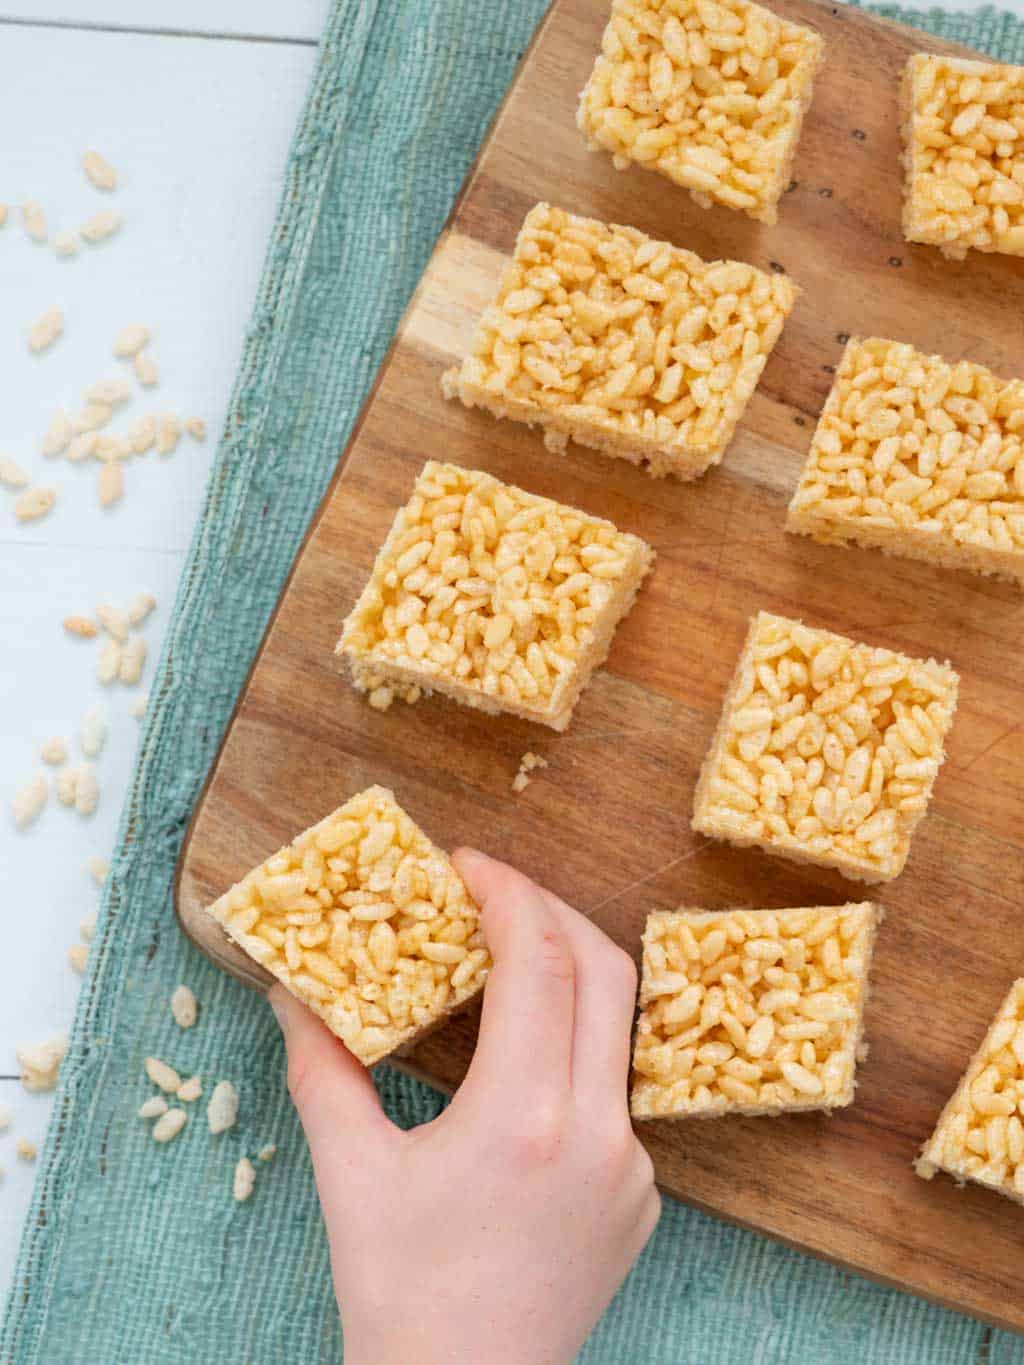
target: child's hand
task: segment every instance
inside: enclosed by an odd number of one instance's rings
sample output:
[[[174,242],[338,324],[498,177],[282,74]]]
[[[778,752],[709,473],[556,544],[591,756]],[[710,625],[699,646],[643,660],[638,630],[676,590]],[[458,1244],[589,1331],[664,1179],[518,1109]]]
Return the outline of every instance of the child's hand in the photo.
[[[482,912],[483,930],[495,962],[485,990],[478,1044],[469,1072],[449,1108],[433,1122],[405,1134],[384,1115],[368,1073],[316,1018],[278,985],[269,996],[286,1037],[289,1085],[309,1143],[330,1244],[334,1282],[342,1313],[347,1365],[555,1365],[571,1361],[656,1226],[660,1208],[650,1160],[631,1130],[625,1094],[636,975],[631,960],[585,918],[508,866],[465,849],[454,860]]]

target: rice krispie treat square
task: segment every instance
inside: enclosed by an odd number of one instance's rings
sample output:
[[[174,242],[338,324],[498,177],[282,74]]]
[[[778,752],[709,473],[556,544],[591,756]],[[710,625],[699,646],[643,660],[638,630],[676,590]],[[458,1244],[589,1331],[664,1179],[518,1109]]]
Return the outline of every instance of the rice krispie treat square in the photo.
[[[398,513],[363,592],[344,625],[336,651],[348,660],[356,688],[368,693],[371,706],[386,710],[395,695],[414,702],[422,692],[438,691],[463,704],[492,713],[506,712],[564,731],[580,693],[608,653],[616,625],[627,614],[654,556],[646,542],[597,517],[502,483],[485,473],[430,461],[419,475],[409,502]]]
[[[953,363],[893,340],[853,338],[847,346],[813,438],[802,476],[789,508],[787,529],[826,544],[856,543],[894,554],[1024,582],[1024,380],[1002,381],[982,366],[963,361]]]
[[[1015,981],[981,1046],[975,1054],[916,1163],[917,1174],[929,1180],[941,1169],[962,1183],[969,1179],[991,1188],[1017,1202],[1024,1203],[1024,997],[1024,978]]]
[[[949,665],[914,659],[762,611],[753,619],[697,788],[692,826],[697,832],[803,862],[834,868],[851,878],[866,881],[891,880],[903,870],[913,832],[926,810],[956,705],[958,677]]]
[[[906,177],[903,217],[903,232],[908,241],[935,244],[949,258],[961,260],[969,249],[1024,256],[1024,67],[919,53],[910,57],[904,70],[901,96]]]
[[[725,1114],[764,1115],[847,1106],[853,1099],[872,946],[882,911],[872,903],[772,910],[682,911],[649,915],[644,935],[641,1004],[634,1049],[631,1110],[635,1118],[715,1117]]]
[[[478,909],[445,853],[437,848],[398,805],[392,792],[377,785],[359,793],[255,869],[208,908],[230,937],[324,1021],[362,1063],[368,1067],[398,1049],[407,1047],[482,990],[491,962],[478,925]]]
[[[599,55],[580,100],[576,121],[591,147],[609,151],[618,170],[635,164],[657,171],[684,188],[704,207],[720,203],[770,225],[777,221],[777,202],[788,185],[801,127],[824,46],[819,34],[745,0],[614,0]]]
[[[493,303],[482,315],[469,356],[442,377],[444,395],[504,417],[544,427],[546,447],[561,454],[570,440],[644,466],[651,475],[693,479],[720,461],[797,297],[797,288],[784,274],[767,274],[747,264],[729,261],[706,262],[693,253],[647,237],[636,229],[580,217],[542,203],[529,212]]]

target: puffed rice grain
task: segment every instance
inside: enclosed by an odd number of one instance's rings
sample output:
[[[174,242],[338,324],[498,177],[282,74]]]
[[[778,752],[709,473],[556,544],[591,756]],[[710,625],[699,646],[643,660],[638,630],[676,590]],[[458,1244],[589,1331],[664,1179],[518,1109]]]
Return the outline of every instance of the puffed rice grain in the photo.
[[[273,1143],[269,1143],[262,1146],[258,1153],[258,1159],[263,1162],[269,1162],[275,1158],[277,1151],[277,1145]]]
[[[47,228],[44,214],[40,205],[37,201],[29,199],[22,204],[22,218],[25,229],[30,238],[37,243],[45,243],[47,239]]]
[[[97,677],[100,682],[106,685],[114,681],[120,671],[121,657],[121,647],[117,640],[108,637],[102,644],[97,661]]]
[[[172,1066],[155,1057],[147,1057],[144,1063],[146,1074],[150,1081],[166,1092],[175,1094],[182,1083],[182,1078]]]
[[[160,455],[167,455],[175,451],[181,436],[181,426],[177,417],[172,414],[165,414],[158,419],[156,438],[156,452]]]
[[[96,757],[101,752],[106,739],[107,729],[105,717],[102,708],[94,705],[86,714],[83,720],[80,735],[81,746],[84,754],[88,757]]]
[[[89,948],[83,943],[73,943],[68,950],[68,959],[70,967],[79,975],[83,975],[87,967],[89,952]]]
[[[83,170],[90,181],[97,189],[108,192],[114,190],[117,185],[117,176],[115,170],[100,153],[90,149],[84,155],[82,161]]]
[[[53,306],[44,312],[28,331],[27,342],[29,350],[34,353],[41,353],[53,345],[62,334],[64,326],[63,311],[57,306]]]
[[[75,808],[78,814],[84,817],[91,816],[97,808],[100,794],[98,782],[94,773],[89,764],[84,763],[79,766],[75,790]]]
[[[87,867],[96,885],[102,887],[106,879],[109,872],[109,865],[107,861],[97,856],[93,855],[87,861]]]
[[[235,1169],[233,1180],[233,1197],[238,1202],[243,1202],[249,1198],[253,1190],[255,1182],[255,1169],[251,1161],[245,1157],[241,1157],[238,1162]]]
[[[16,1056],[21,1069],[21,1082],[24,1089],[31,1093],[48,1092],[55,1088],[60,1067],[67,1049],[66,1035],[61,1034],[42,1043],[33,1045],[23,1044],[16,1049]]]
[[[57,496],[56,489],[49,487],[34,486],[27,489],[16,499],[14,506],[15,517],[20,521],[25,522],[39,519],[48,514],[55,504]]]
[[[159,378],[159,372],[155,361],[148,350],[144,350],[137,353],[134,360],[134,369],[138,383],[143,387],[152,387],[158,384]]]
[[[18,791],[12,802],[12,812],[15,824],[20,829],[27,829],[42,813],[48,799],[49,785],[46,776],[40,772]]]
[[[68,462],[77,463],[89,458],[95,454],[99,438],[98,432],[91,431],[74,436],[68,448],[67,455]]]
[[[142,324],[130,324],[121,330],[116,337],[113,344],[113,353],[117,358],[126,359],[134,357],[150,340],[150,330]]]
[[[111,236],[120,229],[122,222],[120,215],[110,210],[104,210],[94,215],[83,224],[80,230],[81,236],[91,243],[97,243]]]
[[[16,1153],[19,1159],[27,1163],[33,1163],[37,1158],[37,1147],[31,1140],[24,1138],[19,1138],[16,1144]]]
[[[62,623],[64,630],[68,633],[80,638],[95,638],[98,633],[98,629],[93,621],[86,617],[74,615],[64,618]]]
[[[66,762],[68,755],[68,748],[66,740],[61,736],[53,736],[44,742],[40,750],[40,756],[43,762],[52,765],[60,765]]]
[[[144,717],[149,701],[149,691],[143,691],[134,699],[130,707],[130,712],[133,717],[140,720]]]
[[[135,454],[144,454],[152,447],[155,441],[157,426],[155,417],[147,416],[136,420],[128,430],[128,439]]]
[[[210,1133],[216,1135],[228,1130],[235,1125],[239,1107],[239,1097],[236,1087],[229,1081],[223,1080],[216,1083],[207,1108],[207,1120]]]
[[[82,434],[95,432],[108,424],[113,414],[113,409],[109,404],[92,402],[86,405],[86,407],[71,417],[70,422],[72,433],[77,436]]]
[[[168,1102],[161,1096],[152,1096],[143,1103],[137,1112],[138,1116],[143,1119],[159,1118],[168,1111]]]
[[[531,752],[525,752],[521,758],[519,768],[512,782],[512,790],[517,794],[525,790],[531,779],[531,774],[534,769],[548,767],[548,761],[541,756]]]
[[[28,484],[28,476],[24,469],[13,460],[6,457],[0,457],[0,484],[9,489],[22,489]]]
[[[79,247],[78,236],[72,231],[61,231],[54,235],[54,248],[57,256],[65,259],[73,257],[78,253]]]
[[[157,1119],[152,1129],[152,1138],[159,1143],[165,1143],[170,1141],[178,1135],[187,1123],[187,1112],[179,1108],[168,1109],[168,1110]]]
[[[65,806],[74,806],[76,798],[80,769],[73,765],[67,765],[58,771],[55,782],[55,788],[58,801]]]
[[[142,635],[132,635],[122,648],[120,661],[119,676],[122,683],[133,686],[139,682],[144,667],[147,651],[147,645]]]
[[[114,408],[128,401],[131,396],[131,389],[127,380],[120,377],[95,382],[85,392],[84,397],[89,404],[104,404]]]
[[[115,461],[109,461],[104,463],[99,472],[97,484],[98,495],[100,504],[106,508],[114,505],[122,498],[124,489],[124,480],[121,465]]]
[[[176,987],[171,996],[170,1005],[172,1016],[177,1025],[183,1029],[189,1029],[195,1025],[197,1018],[197,1002],[193,992],[187,985],[181,984]]]
[[[155,607],[156,601],[153,595],[144,591],[140,591],[133,598],[129,605],[127,614],[130,624],[137,626],[143,623]]]
[[[203,442],[206,438],[206,425],[204,421],[197,417],[187,418],[184,424],[184,429],[192,438],[198,442]]]
[[[97,921],[97,913],[94,909],[80,923],[79,930],[81,939],[86,943],[91,943],[95,936]]]
[[[107,633],[122,644],[129,636],[130,619],[127,611],[109,604],[102,604],[95,609],[96,618]]]
[[[200,1076],[196,1075],[182,1082],[176,1093],[177,1098],[185,1102],[193,1102],[201,1098],[203,1092]]]
[[[63,453],[67,449],[73,434],[70,421],[63,408],[58,408],[47,429],[41,445],[42,454],[47,457],[53,457]]]

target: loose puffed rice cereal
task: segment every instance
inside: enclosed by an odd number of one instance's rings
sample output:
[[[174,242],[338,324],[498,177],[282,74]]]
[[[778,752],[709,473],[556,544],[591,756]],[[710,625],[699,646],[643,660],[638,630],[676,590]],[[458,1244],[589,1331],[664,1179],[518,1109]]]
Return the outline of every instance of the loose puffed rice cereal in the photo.
[[[70,258],[78,254],[79,247],[78,236],[72,231],[61,231],[54,235],[54,248],[57,255],[62,258]]]
[[[0,228],[2,228],[6,225],[8,218],[8,207],[6,203],[0,203]]]
[[[77,813],[84,817],[92,816],[98,805],[100,793],[97,779],[89,764],[83,763],[78,768],[74,802]]]
[[[531,752],[525,752],[521,758],[519,768],[512,782],[512,790],[517,794],[525,790],[531,779],[531,774],[534,769],[548,767],[548,761],[543,757]]]
[[[53,736],[45,741],[41,747],[40,754],[42,761],[50,765],[60,765],[66,762],[68,755],[68,748],[66,740],[61,736]]]
[[[108,403],[88,403],[85,408],[71,417],[70,422],[72,433],[79,435],[97,431],[108,424],[113,414],[113,409]]]
[[[67,456],[68,462],[77,463],[94,456],[99,438],[97,431],[92,431],[74,436],[68,448]]]
[[[129,401],[131,394],[130,384],[124,378],[118,377],[97,382],[91,385],[85,392],[84,397],[88,403],[105,404],[112,408]]]
[[[93,855],[87,861],[87,867],[95,883],[99,886],[103,886],[109,871],[109,865],[107,861],[97,856]]]
[[[135,698],[130,707],[130,712],[133,717],[140,720],[144,717],[149,700],[149,691],[143,691]]]
[[[55,1089],[60,1065],[67,1050],[67,1037],[62,1034],[39,1044],[34,1045],[22,1044],[16,1050],[17,1059],[22,1069],[20,1078],[24,1089],[31,1093],[46,1092]]]
[[[62,623],[65,631],[80,638],[95,638],[98,633],[95,623],[88,618],[81,616],[74,615],[65,618]]]
[[[158,1118],[152,1129],[152,1138],[159,1143],[165,1143],[170,1141],[178,1135],[187,1123],[187,1112],[179,1108],[168,1109],[168,1110]]]
[[[696,910],[650,914],[645,928],[639,1017],[635,1039],[631,1109],[635,1118],[713,1117],[728,1113],[758,1115],[846,1106],[852,1101],[873,939],[882,913],[873,903],[862,903],[837,907],[711,912]]]
[[[41,447],[42,454],[47,457],[53,457],[65,452],[73,434],[70,421],[64,409],[59,407],[44,435]]]
[[[130,324],[121,330],[117,335],[113,344],[113,353],[117,358],[126,359],[134,357],[150,340],[150,331],[146,326],[139,324]]]
[[[241,1157],[238,1162],[235,1169],[233,1180],[233,1196],[236,1201],[243,1202],[249,1198],[253,1190],[255,1182],[255,1169],[252,1163],[247,1157]]]
[[[184,429],[192,438],[198,442],[203,442],[206,438],[206,425],[204,421],[197,417],[191,417],[186,420],[184,424]]]
[[[69,964],[78,975],[84,974],[88,962],[89,950],[88,946],[82,943],[73,943],[68,950],[68,958]]]
[[[952,363],[892,340],[853,338],[848,344],[820,419],[800,481],[789,508],[787,529],[826,544],[856,543],[893,554],[1024,582],[1024,379],[1005,381],[967,360]]]
[[[93,150],[88,150],[84,155],[82,161],[83,169],[90,182],[98,189],[109,192],[115,189],[117,184],[117,177],[114,169],[101,154]]]
[[[16,1144],[16,1153],[19,1159],[27,1163],[33,1163],[37,1158],[37,1147],[33,1142],[25,1138],[19,1138]]]
[[[24,201],[22,205],[22,218],[25,229],[30,238],[37,243],[45,243],[47,239],[47,228],[44,214],[40,205],[37,201],[29,199]]]
[[[212,1093],[207,1109],[208,1128],[211,1134],[217,1135],[232,1128],[236,1122],[239,1106],[239,1094],[231,1081],[223,1080],[217,1083]]]
[[[111,236],[120,229],[122,222],[120,215],[110,210],[104,210],[94,215],[83,224],[80,230],[81,236],[91,243],[97,243]]]
[[[117,434],[112,434],[99,437],[92,452],[96,458],[105,461],[129,459],[135,453],[128,438]]]
[[[64,320],[62,310],[56,305],[45,311],[28,331],[27,342],[29,350],[34,353],[41,353],[50,347],[63,334]]]
[[[258,1153],[258,1159],[263,1162],[269,1162],[276,1156],[277,1148],[276,1144],[272,1143],[268,1143],[263,1146]]]
[[[121,660],[121,646],[116,639],[110,638],[103,641],[97,660],[97,677],[100,682],[106,685],[114,681],[119,672]]]
[[[18,829],[26,829],[37,819],[46,805],[49,789],[48,780],[44,774],[39,773],[18,791],[12,801],[11,805],[14,822]]]
[[[122,648],[119,671],[120,681],[127,685],[133,686],[139,682],[144,667],[147,651],[147,646],[143,637],[139,635],[132,635]]]
[[[101,706],[93,706],[86,714],[81,727],[80,740],[83,753],[88,757],[97,757],[102,750],[106,738],[107,728],[104,714]]]
[[[915,1169],[922,1178],[929,1180],[941,1169],[959,1181],[972,1180],[995,1190],[1019,1203],[1024,1203],[1024,1003],[1024,978],[1013,984],[983,1042],[969,1064],[957,1088],[941,1114],[933,1134],[924,1145]]]
[[[202,1085],[200,1076],[196,1075],[182,1082],[176,1093],[178,1098],[185,1102],[194,1102],[202,1096]]]
[[[963,259],[968,249],[1024,256],[1024,67],[919,53],[912,56],[905,66],[901,94],[906,179],[902,228],[908,241],[935,244],[950,259]]]
[[[140,591],[133,598],[129,605],[127,614],[130,624],[137,626],[143,623],[155,607],[156,601],[153,595],[144,591]]]
[[[6,1108],[0,1107],[0,1132],[6,1131],[10,1125],[10,1116]]]
[[[58,800],[62,805],[73,806],[75,802],[80,770],[77,766],[69,765],[60,769],[56,776],[55,787]]]
[[[479,926],[477,908],[444,852],[435,847],[383,787],[372,787],[356,795],[257,868],[209,908],[231,937],[320,1017],[366,1067],[398,1049],[412,1045],[420,1034],[472,999],[482,988],[491,963]]]
[[[568,440],[644,466],[651,475],[693,479],[721,460],[799,291],[784,274],[768,275],[743,262],[704,261],[693,253],[647,237],[634,228],[600,223],[540,203],[528,214],[493,303],[481,317],[469,356],[442,377],[444,395],[504,417],[543,427],[546,447],[563,453]]]
[[[80,931],[80,936],[84,942],[89,943],[93,941],[95,934],[97,922],[97,913],[94,909],[81,922],[79,927]]]
[[[155,1057],[147,1057],[144,1063],[146,1073],[150,1081],[166,1092],[175,1094],[182,1083],[182,1079],[178,1072],[168,1064]]]
[[[48,514],[55,504],[57,496],[56,489],[49,487],[35,486],[27,489],[16,499],[14,506],[15,517],[20,521],[25,522],[39,519]]]
[[[156,438],[156,452],[160,455],[167,455],[174,452],[180,439],[181,433],[181,425],[177,416],[170,414],[165,414],[158,419]]]
[[[336,652],[349,660],[354,683],[377,709],[386,709],[395,694],[413,702],[422,690],[440,692],[462,703],[491,713],[508,712],[564,731],[580,693],[607,654],[615,628],[629,610],[654,557],[646,543],[603,520],[502,483],[485,473],[429,462],[418,477],[410,500],[398,513],[363,592],[344,625]]]
[[[99,472],[97,486],[99,501],[104,508],[109,507],[119,502],[123,495],[124,487],[123,471],[119,463],[115,461],[106,461]]]
[[[197,1018],[197,1003],[193,991],[186,985],[180,984],[173,991],[170,1002],[171,1013],[177,1025],[183,1029],[189,1029],[195,1025]]]
[[[703,208],[720,203],[770,225],[777,221],[777,203],[789,183],[795,151],[824,46],[819,33],[777,17],[769,10],[745,0],[614,0],[599,55],[581,97],[576,121],[592,149],[610,152],[619,171],[633,164],[657,171],[684,188]]]
[[[704,834],[806,863],[835,868],[848,877],[865,881],[891,880],[903,870],[913,833],[926,810],[956,706],[958,677],[948,664],[918,660],[764,612],[754,617],[696,791],[693,828]]]
[[[101,604],[95,610],[96,617],[103,629],[116,640],[122,643],[128,638],[130,625],[129,613],[125,610],[110,604]]]
[[[134,359],[134,369],[138,383],[144,387],[154,387],[159,381],[159,372],[156,363],[148,350],[137,352]]]
[[[161,1096],[152,1096],[143,1103],[137,1112],[139,1117],[143,1119],[157,1118],[166,1113],[169,1107],[166,1100]]]
[[[0,457],[0,484],[9,489],[22,489],[28,484],[28,476],[24,469],[13,460],[6,457]]]
[[[156,434],[156,419],[152,416],[147,416],[136,420],[128,431],[128,439],[134,453],[140,455],[145,453],[154,445]]]

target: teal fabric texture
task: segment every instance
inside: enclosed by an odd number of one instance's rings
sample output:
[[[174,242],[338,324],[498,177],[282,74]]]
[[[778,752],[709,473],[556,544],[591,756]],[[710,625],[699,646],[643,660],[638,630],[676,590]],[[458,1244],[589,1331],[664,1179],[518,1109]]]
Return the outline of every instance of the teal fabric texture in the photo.
[[[281,1036],[266,1004],[206,963],[178,933],[172,906],[174,866],[190,814],[291,562],[444,219],[547,0],[334,0],[312,85],[289,159],[281,202],[230,408],[157,674],[103,905],[0,1338],[4,1365],[241,1364],[340,1362],[344,1350],[308,1155],[285,1089]],[[580,1355],[584,1365],[727,1365],[736,1361],[860,1365],[1024,1365],[1024,1340],[848,1274],[667,1200],[657,1233]],[[215,1139],[207,1131],[202,1100],[176,1142],[158,1148],[135,1112],[147,1093],[142,1060],[150,1054],[169,1059],[183,1074],[235,1081],[241,1096],[239,1123]],[[884,9],[879,11],[1011,61],[1024,62],[1024,23],[991,9],[964,15]],[[388,1112],[406,1127],[438,1114],[443,1097],[386,1068],[377,1080]],[[245,1205],[230,1197],[234,1163],[269,1142],[279,1144],[275,1162],[258,1166],[255,1194]],[[191,985],[201,1003],[199,1025],[183,1034],[170,1019],[168,997],[181,980]]]

